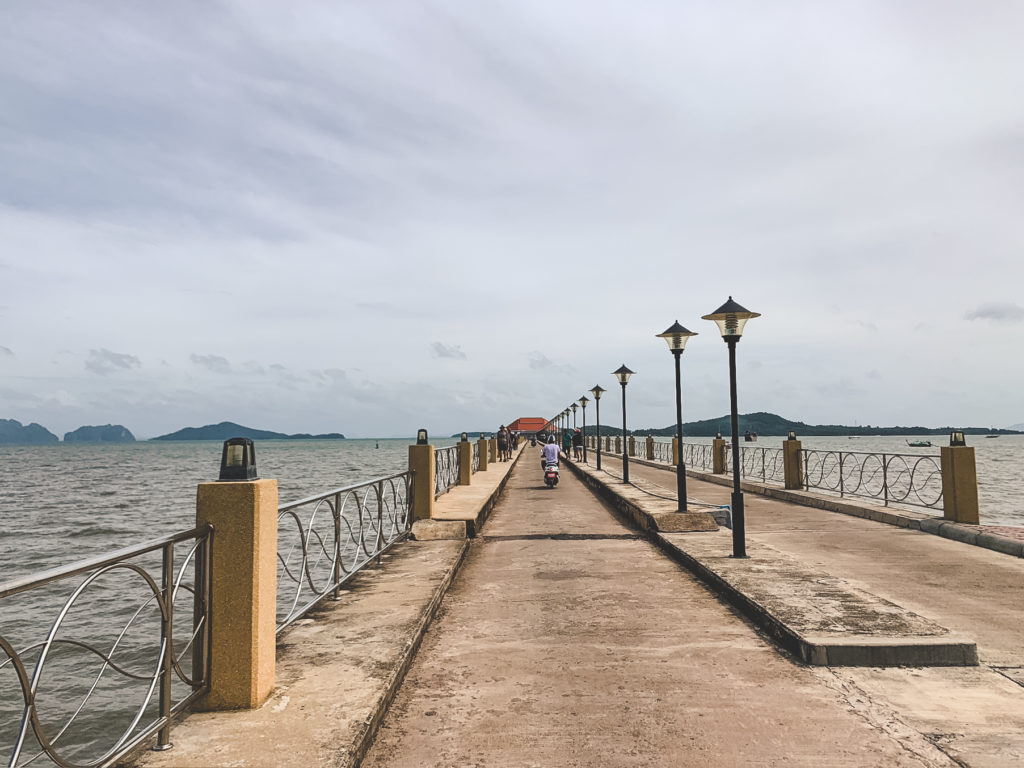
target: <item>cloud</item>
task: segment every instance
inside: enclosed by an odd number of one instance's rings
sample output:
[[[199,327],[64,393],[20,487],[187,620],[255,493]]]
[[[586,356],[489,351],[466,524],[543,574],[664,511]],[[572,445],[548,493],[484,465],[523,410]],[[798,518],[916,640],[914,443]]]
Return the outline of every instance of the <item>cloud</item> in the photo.
[[[967,312],[965,316],[967,320],[987,320],[998,323],[1015,323],[1024,321],[1024,308],[1010,302],[990,302]]]
[[[206,368],[212,372],[220,374],[226,374],[231,372],[231,366],[228,360],[223,357],[215,355],[202,355],[192,354],[189,359],[195,364]]]
[[[0,354],[5,356],[14,357],[15,356],[13,352],[10,348],[4,346],[0,346]]]
[[[141,363],[138,357],[132,355],[117,353],[102,348],[98,350],[90,350],[88,359],[85,364],[86,369],[96,374],[105,376],[118,370],[129,370],[133,368],[140,367]]]
[[[552,367],[555,364],[543,354],[537,351],[529,353],[529,365],[531,369],[543,369]]]
[[[467,356],[458,345],[446,345],[439,342],[434,342],[431,346],[431,352],[433,357],[438,358],[442,358],[466,360]]]

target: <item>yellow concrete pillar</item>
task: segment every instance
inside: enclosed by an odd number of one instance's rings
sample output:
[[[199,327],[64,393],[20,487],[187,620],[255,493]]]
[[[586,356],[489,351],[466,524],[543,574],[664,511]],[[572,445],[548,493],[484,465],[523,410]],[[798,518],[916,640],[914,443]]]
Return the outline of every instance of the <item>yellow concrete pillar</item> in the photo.
[[[470,485],[472,473],[472,444],[467,440],[459,442],[459,485]]]
[[[415,473],[413,478],[412,489],[413,520],[432,518],[435,495],[435,474],[436,460],[434,446],[428,445],[409,445],[409,469]]]
[[[487,440],[481,437],[478,442],[479,464],[478,471],[487,471],[489,462],[488,457],[488,447]]]
[[[615,436],[615,453],[619,455],[622,451],[621,436]]]
[[[200,708],[210,710],[258,708],[273,690],[275,681],[278,485],[275,479],[249,481],[208,482],[198,485],[196,515],[197,525],[212,524],[214,528],[211,557],[210,650],[210,690],[200,703]]]
[[[712,462],[713,466],[712,470],[713,474],[726,474],[726,458],[727,442],[722,438],[718,437],[713,440],[712,445]]]
[[[680,449],[679,442],[677,437],[672,437],[672,465],[679,467]]]
[[[804,468],[801,451],[802,445],[801,441],[792,438],[783,441],[784,483],[786,489],[797,490],[804,488]]]
[[[979,506],[975,456],[973,447],[961,446],[941,446],[940,452],[943,492],[943,510],[945,519],[962,523],[979,524]]]
[[[496,437],[489,438],[489,445],[490,461],[495,463],[498,459],[498,454],[497,441]]]
[[[628,455],[636,457],[636,442],[634,436],[629,436],[628,441]]]
[[[648,435],[646,439],[646,457],[649,461],[654,459],[654,440],[653,436]]]

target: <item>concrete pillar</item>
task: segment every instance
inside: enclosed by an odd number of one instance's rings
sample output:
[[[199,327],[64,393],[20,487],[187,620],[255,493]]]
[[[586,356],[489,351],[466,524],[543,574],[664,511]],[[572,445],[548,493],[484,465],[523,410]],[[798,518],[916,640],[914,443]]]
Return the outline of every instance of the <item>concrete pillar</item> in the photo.
[[[962,523],[979,524],[979,505],[974,447],[964,446],[941,446],[940,452],[943,492],[943,510],[945,519]]]
[[[480,438],[478,442],[479,460],[479,464],[478,471],[487,471],[489,462],[488,459],[488,449],[487,440],[484,438]]]
[[[802,446],[801,441],[794,439],[783,440],[784,484],[786,489],[797,490],[804,488],[804,469],[801,450]]]
[[[646,457],[649,461],[654,459],[654,440],[653,436],[648,435],[646,439]]]
[[[497,441],[496,437],[493,437],[488,440],[489,448],[490,462],[497,462],[498,458],[498,452]]]
[[[278,487],[276,479],[249,481],[208,482],[198,485],[196,515],[197,526],[209,523],[214,526],[211,557],[210,650],[210,690],[200,703],[200,708],[207,710],[251,709],[259,707],[273,690],[275,681]]]
[[[605,451],[610,453],[611,451],[611,438],[610,436],[606,436],[605,441]]]
[[[412,489],[413,520],[432,518],[435,496],[435,483],[436,459],[433,445],[409,445],[409,469],[415,473],[413,478]]]
[[[636,442],[634,436],[630,436],[628,439],[628,452],[630,456],[636,456]]]
[[[680,449],[679,442],[677,437],[672,437],[672,465],[678,467],[680,462]]]
[[[472,473],[472,443],[468,441],[460,441],[459,446],[459,485],[470,485]]]
[[[722,438],[715,438],[712,443],[712,462],[713,466],[712,471],[713,474],[726,474],[726,441]]]
[[[615,454],[621,454],[622,450],[622,444],[620,436],[615,436]]]

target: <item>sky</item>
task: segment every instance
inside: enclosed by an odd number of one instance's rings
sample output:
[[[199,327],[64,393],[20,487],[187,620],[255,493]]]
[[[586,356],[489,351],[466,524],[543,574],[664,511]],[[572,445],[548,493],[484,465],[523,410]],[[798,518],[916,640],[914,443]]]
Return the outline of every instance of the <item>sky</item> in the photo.
[[[736,352],[740,412],[769,411],[806,423],[1003,427],[1024,421],[1024,219],[1024,3],[929,0],[639,2],[550,0],[77,2],[36,1],[0,5],[0,418],[39,423],[59,435],[83,425],[123,424],[141,438],[226,420],[261,429],[381,437],[494,429],[520,416],[553,416],[597,384],[607,389],[601,421],[620,423],[620,389],[611,373],[624,363],[636,372],[626,389],[630,429],[675,423],[674,361],[659,333],[676,321],[696,332],[681,359],[684,421],[718,417],[729,411],[727,347],[705,316],[731,297],[754,312]]]

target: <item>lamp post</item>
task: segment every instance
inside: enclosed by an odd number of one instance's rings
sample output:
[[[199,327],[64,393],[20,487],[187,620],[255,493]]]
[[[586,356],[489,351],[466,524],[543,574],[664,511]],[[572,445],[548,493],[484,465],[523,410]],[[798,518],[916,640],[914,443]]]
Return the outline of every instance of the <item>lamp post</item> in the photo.
[[[601,470],[601,437],[600,430],[599,401],[602,395],[606,390],[597,385],[590,390],[593,395],[595,400],[596,418],[596,442],[597,446],[596,463],[596,469]]]
[[[573,431],[577,430],[576,429],[576,413],[578,408],[578,404],[574,402],[570,406],[572,411],[573,419]]]
[[[732,442],[733,483],[732,504],[733,544],[733,558],[747,558],[745,547],[745,525],[743,497],[740,487],[740,470],[735,349],[747,321],[752,318],[759,317],[759,313],[751,312],[735,302],[730,295],[727,302],[712,313],[705,315],[702,319],[715,321],[729,350],[730,387]]]
[[[580,396],[579,401],[582,408],[582,420],[583,442],[583,462],[587,463],[587,445],[585,428],[586,424],[585,419],[585,413],[586,407],[589,401],[586,396]]]
[[[613,372],[622,387],[622,415],[623,425],[622,429],[623,451],[622,455],[623,477],[623,483],[629,483],[628,440],[627,442],[626,415],[626,402],[625,389],[630,377],[634,372],[629,369],[623,364],[620,368]]]
[[[665,339],[674,358],[675,370],[676,405],[678,454],[677,477],[677,484],[678,512],[683,513],[687,512],[687,502],[685,464],[683,448],[680,359],[689,338],[698,334],[688,330],[677,322],[670,327],[657,337]]]

